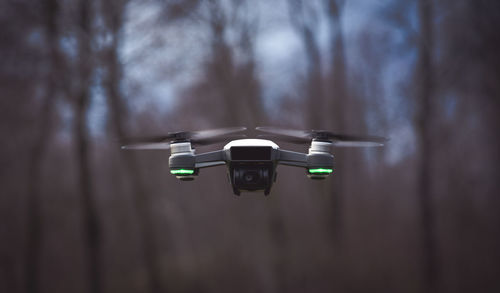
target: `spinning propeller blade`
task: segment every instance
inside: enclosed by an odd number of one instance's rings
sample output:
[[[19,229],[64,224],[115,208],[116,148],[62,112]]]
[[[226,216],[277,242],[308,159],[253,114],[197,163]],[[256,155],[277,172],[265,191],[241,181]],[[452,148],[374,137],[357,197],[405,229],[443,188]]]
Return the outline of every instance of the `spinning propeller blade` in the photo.
[[[227,128],[222,128],[198,131],[190,131],[170,132],[165,135],[144,137],[126,138],[128,139],[123,140],[123,144],[122,149],[141,150],[169,149],[171,143],[180,142],[190,142],[197,145],[207,145],[223,141],[229,138],[241,138],[246,136],[244,135],[229,135],[234,133],[246,130],[246,127],[231,127]]]
[[[307,143],[312,140],[327,141],[332,143],[336,147],[372,147],[383,146],[388,140],[387,138],[375,136],[361,136],[338,134],[332,132],[321,130],[312,130],[308,131],[300,130],[285,129],[273,127],[256,127],[257,130],[275,135],[278,139],[294,143]]]

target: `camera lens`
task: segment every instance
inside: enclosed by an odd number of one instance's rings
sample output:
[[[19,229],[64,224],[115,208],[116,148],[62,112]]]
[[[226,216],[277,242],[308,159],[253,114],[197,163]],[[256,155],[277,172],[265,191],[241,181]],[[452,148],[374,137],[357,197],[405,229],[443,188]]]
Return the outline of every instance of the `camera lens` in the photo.
[[[252,174],[246,174],[245,177],[245,181],[249,182],[253,181],[254,177]]]
[[[247,164],[236,164],[231,167],[234,168],[230,171],[232,176],[231,181],[236,194],[240,191],[250,191],[265,190],[269,187],[272,182],[272,176],[269,169],[272,165],[271,166],[246,163]]]
[[[253,171],[248,171],[244,173],[243,178],[246,183],[253,183],[257,182],[259,178],[259,174],[257,172]]]

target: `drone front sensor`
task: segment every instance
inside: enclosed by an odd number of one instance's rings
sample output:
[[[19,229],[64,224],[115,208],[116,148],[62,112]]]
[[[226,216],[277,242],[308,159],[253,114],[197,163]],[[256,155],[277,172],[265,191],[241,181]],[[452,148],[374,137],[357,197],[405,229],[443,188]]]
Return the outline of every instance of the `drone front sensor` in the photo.
[[[233,127],[192,132],[172,132],[162,136],[127,140],[122,149],[147,150],[170,149],[169,165],[171,174],[184,181],[194,180],[199,173],[199,169],[221,165],[226,165],[234,194],[238,195],[242,192],[252,192],[261,191],[267,196],[270,192],[271,188],[277,177],[276,169],[278,165],[285,165],[304,168],[308,177],[312,179],[324,179],[334,172],[334,158],[330,151],[332,146],[337,147],[354,147],[383,146],[387,140],[383,137],[342,135],[326,131],[311,130],[313,131],[290,130],[271,127],[256,127],[257,130],[271,134],[278,139],[296,143],[310,143],[308,154],[280,149],[278,145],[269,139],[238,139],[230,141],[220,150],[200,154],[196,154],[193,145],[202,145],[211,144],[242,136],[233,134],[247,129],[243,127]]]

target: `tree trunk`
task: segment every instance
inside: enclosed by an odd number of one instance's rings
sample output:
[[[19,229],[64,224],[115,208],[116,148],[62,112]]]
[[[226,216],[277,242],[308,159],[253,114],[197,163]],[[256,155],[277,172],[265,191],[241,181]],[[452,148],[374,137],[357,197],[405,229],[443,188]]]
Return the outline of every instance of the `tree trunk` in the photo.
[[[328,0],[328,9],[331,35],[330,35],[332,55],[331,62],[330,103],[332,110],[333,122],[333,130],[341,132],[345,131],[346,127],[346,114],[348,110],[349,103],[346,83],[346,72],[344,46],[341,23],[341,6],[337,0]],[[338,247],[342,224],[342,197],[345,192],[345,174],[347,171],[347,161],[346,154],[340,150],[340,156],[335,156],[335,170],[333,183],[331,219],[332,223],[332,235],[334,244]]]
[[[419,201],[421,227],[422,231],[422,272],[424,280],[424,292],[437,292],[438,272],[438,263],[435,239],[435,222],[432,201],[432,168],[431,164],[432,160],[431,128],[433,116],[432,98],[433,94],[433,80],[434,76],[432,62],[433,39],[432,22],[432,0],[420,0],[418,4],[418,8],[420,23],[420,36],[417,74],[418,82],[417,103],[419,107],[417,115],[417,135],[419,143],[420,156],[417,173],[417,194]]]
[[[236,86],[234,83],[235,68],[234,67],[233,53],[226,39],[225,34],[227,23],[220,11],[216,10],[211,11],[212,49],[213,58],[210,65],[210,69],[217,94],[221,95],[222,103],[225,107],[224,116],[219,118],[217,122],[219,124],[229,123],[229,125],[239,125],[241,122],[241,116],[240,105],[238,102],[238,96]],[[221,8],[217,5],[217,9],[221,10]]]
[[[322,129],[324,116],[323,107],[324,100],[323,85],[321,58],[321,54],[316,35],[315,36],[316,29],[315,25],[317,21],[314,17],[305,15],[305,11],[310,7],[303,7],[307,5],[303,0],[288,0],[288,4],[291,23],[302,42],[307,60],[307,78],[306,91],[307,96],[305,100],[307,107],[307,111],[306,116],[307,120],[307,128]]]
[[[308,82],[307,86],[308,90],[308,97],[307,101],[309,109],[308,112],[308,116],[309,128],[316,129],[324,129],[323,122],[324,114],[322,110],[324,101],[323,92],[323,83],[320,50],[314,39],[310,28],[304,28],[303,33],[303,37],[309,61],[308,78]]]
[[[140,168],[137,162],[133,156],[121,153],[121,158],[125,165],[125,169],[128,176],[131,180],[136,210],[142,242],[142,250],[151,292],[155,293],[164,292],[161,282],[161,270],[156,253],[153,228],[154,224],[149,207],[148,193],[141,179]],[[114,132],[119,139],[125,138],[125,129],[127,113],[120,93],[121,67],[118,53],[120,36],[119,32],[122,25],[122,15],[123,11],[114,11],[114,13],[120,13],[119,17],[112,17],[117,23],[110,23],[113,40],[111,47],[108,49],[105,61],[105,66],[107,73],[105,85]]]
[[[93,72],[91,43],[92,39],[92,31],[91,27],[92,21],[92,1],[81,0],[79,3],[78,18],[79,64],[79,82],[76,94],[75,109],[75,123],[74,125],[76,153],[78,166],[78,177],[82,201],[84,230],[85,230],[88,249],[88,274],[91,293],[97,293],[101,292],[101,268],[102,266],[100,256],[100,235],[98,219],[97,205],[92,190],[91,170],[89,148],[89,138],[87,120],[87,116],[90,99],[90,92],[92,73]]]
[[[59,7],[56,0],[47,0],[44,4],[46,20],[46,29],[47,45],[49,49],[49,69],[45,92],[45,96],[43,100],[40,112],[40,127],[36,134],[32,155],[30,159],[28,196],[27,203],[28,208],[27,213],[27,241],[25,257],[26,283],[26,292],[31,293],[39,292],[39,264],[41,252],[41,247],[43,223],[40,194],[40,178],[43,159],[53,128],[50,122],[54,112],[54,102],[57,89],[56,78],[57,80],[58,40],[57,18],[59,11]]]

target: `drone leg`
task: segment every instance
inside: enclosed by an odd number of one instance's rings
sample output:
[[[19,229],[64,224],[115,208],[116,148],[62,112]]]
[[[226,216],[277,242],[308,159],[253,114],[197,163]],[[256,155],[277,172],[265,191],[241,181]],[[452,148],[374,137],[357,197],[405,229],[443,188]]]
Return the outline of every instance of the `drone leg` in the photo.
[[[240,191],[238,189],[234,188],[233,187],[233,192],[235,195],[240,196]]]

